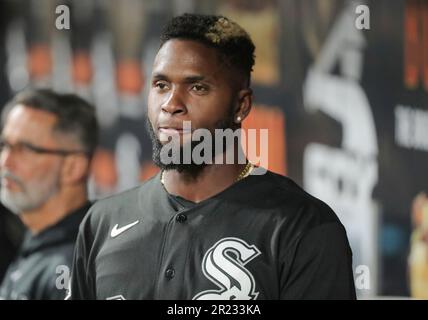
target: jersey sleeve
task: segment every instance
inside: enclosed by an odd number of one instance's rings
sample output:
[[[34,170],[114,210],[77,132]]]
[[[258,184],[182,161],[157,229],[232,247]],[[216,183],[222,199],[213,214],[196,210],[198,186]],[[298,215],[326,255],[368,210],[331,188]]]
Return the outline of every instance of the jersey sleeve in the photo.
[[[96,295],[94,287],[94,277],[89,258],[90,251],[92,244],[92,235],[90,223],[90,210],[80,226],[75,248],[72,266],[71,277],[67,294],[66,300],[92,300],[96,299]]]
[[[331,222],[314,227],[297,240],[293,250],[291,250],[291,256],[287,257],[289,267],[281,273],[281,299],[356,299],[355,289],[352,268],[352,252],[350,248],[344,227],[339,222]]]

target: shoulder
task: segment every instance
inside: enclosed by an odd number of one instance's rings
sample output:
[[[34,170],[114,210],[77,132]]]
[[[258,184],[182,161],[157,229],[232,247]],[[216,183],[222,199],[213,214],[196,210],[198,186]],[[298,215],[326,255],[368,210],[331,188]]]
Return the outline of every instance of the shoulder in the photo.
[[[342,257],[348,257],[352,256],[351,250],[348,242],[346,230],[335,212],[326,203],[310,194],[300,187],[290,178],[270,172],[268,172],[265,178],[271,186],[268,192],[277,200],[277,204],[279,219],[278,227],[284,244],[287,248],[295,248],[289,252],[299,249],[300,254],[310,259],[321,254],[326,257],[333,257],[343,253]]]
[[[103,235],[107,234],[114,224],[125,224],[140,219],[145,202],[154,198],[155,195],[159,190],[156,179],[158,175],[146,181],[142,184],[138,186],[128,190],[96,201],[91,207],[80,225],[79,235],[80,237],[84,236],[87,240],[93,239],[97,235]]]
[[[279,214],[290,222],[294,221],[303,227],[307,230],[320,225],[333,223],[341,226],[340,221],[335,212],[323,201],[311,195],[302,188],[290,178],[268,171],[265,175],[257,178],[260,180],[259,187],[262,191],[262,195],[257,197],[267,205],[276,208]]]
[[[89,210],[84,222],[92,221],[99,222],[106,219],[111,218],[112,215],[118,215],[125,216],[131,212],[140,210],[141,202],[146,198],[150,198],[156,191],[156,175],[138,186],[117,194],[101,199],[96,201]]]

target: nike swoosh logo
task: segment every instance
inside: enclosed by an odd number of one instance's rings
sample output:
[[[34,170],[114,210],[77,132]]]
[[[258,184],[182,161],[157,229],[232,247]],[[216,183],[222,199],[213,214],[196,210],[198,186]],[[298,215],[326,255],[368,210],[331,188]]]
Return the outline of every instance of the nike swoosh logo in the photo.
[[[111,237],[114,238],[121,234],[122,233],[126,231],[132,227],[139,223],[139,220],[138,220],[134,222],[119,228],[118,229],[118,224],[115,225],[111,231]]]

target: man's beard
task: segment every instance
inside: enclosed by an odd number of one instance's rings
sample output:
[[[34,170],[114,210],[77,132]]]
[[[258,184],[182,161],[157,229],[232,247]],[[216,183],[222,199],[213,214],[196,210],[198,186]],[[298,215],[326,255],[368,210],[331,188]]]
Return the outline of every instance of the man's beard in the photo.
[[[1,201],[6,208],[16,214],[21,214],[22,212],[34,210],[40,207],[54,194],[58,192],[59,186],[59,176],[57,172],[51,172],[51,175],[40,181],[32,181],[25,183],[13,173],[7,170],[2,170],[1,177],[6,177],[12,180],[20,186],[20,190],[14,192],[10,191],[4,186],[1,187],[0,194]]]
[[[197,177],[202,170],[207,166],[207,163],[195,163],[192,156],[190,158],[190,163],[184,163],[184,147],[182,144],[179,148],[179,155],[173,155],[179,157],[178,161],[166,164],[162,161],[161,152],[163,146],[156,134],[148,118],[146,120],[146,130],[148,131],[152,144],[152,158],[155,164],[162,170],[176,170],[181,173],[185,173],[192,177]],[[215,125],[215,129],[236,129],[235,125],[234,125],[232,116],[219,121]],[[201,143],[204,143],[204,140],[200,141],[194,141],[190,138],[190,142],[185,142],[190,145],[190,148],[186,145],[192,155],[195,147]],[[211,147],[211,154],[214,160],[216,155],[214,133],[210,132],[213,137]],[[224,152],[227,146],[224,146],[223,150],[219,152]]]

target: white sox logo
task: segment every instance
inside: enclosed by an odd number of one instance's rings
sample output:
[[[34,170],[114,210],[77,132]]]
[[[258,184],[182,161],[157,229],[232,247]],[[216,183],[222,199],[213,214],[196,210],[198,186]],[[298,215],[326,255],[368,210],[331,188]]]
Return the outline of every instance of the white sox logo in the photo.
[[[222,289],[216,290],[207,290],[199,293],[192,299],[197,300],[256,300],[259,293],[255,291],[255,281],[253,275],[243,266],[262,253],[253,245],[249,245],[241,239],[231,237],[222,239],[209,249],[203,258],[202,267],[204,275]]]

